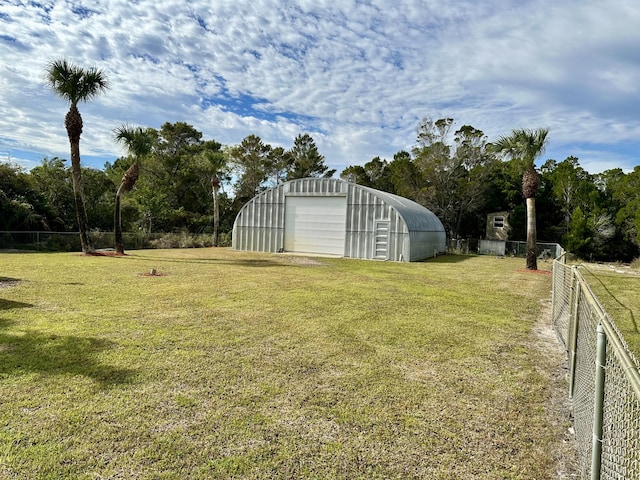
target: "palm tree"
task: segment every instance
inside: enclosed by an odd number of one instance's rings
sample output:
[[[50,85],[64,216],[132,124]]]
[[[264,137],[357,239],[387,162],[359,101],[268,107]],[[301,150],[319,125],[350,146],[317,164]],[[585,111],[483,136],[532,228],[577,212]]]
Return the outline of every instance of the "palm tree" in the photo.
[[[214,218],[213,225],[213,236],[212,241],[214,247],[218,247],[218,233],[220,220],[218,194],[219,196],[220,180],[221,174],[226,165],[226,158],[221,148],[221,144],[213,140],[202,143],[200,157],[203,163],[203,170],[208,173],[212,191],[213,206],[214,210],[213,214]]]
[[[86,254],[93,251],[88,235],[88,221],[85,207],[80,158],[80,139],[83,127],[83,121],[77,106],[79,102],[85,102],[97,96],[109,87],[104,73],[94,67],[85,69],[63,59],[51,61],[46,71],[46,81],[55,93],[70,103],[70,108],[65,117],[65,127],[67,131],[70,144],[72,179],[82,251]]]
[[[515,129],[510,135],[501,137],[493,144],[493,149],[508,159],[521,163],[524,171],[522,181],[522,191],[526,202],[527,222],[527,245],[526,268],[532,270],[537,270],[536,233],[536,215],[535,198],[539,185],[539,180],[534,161],[545,151],[549,129],[540,128],[535,130],[523,129]]]
[[[151,152],[153,145],[153,136],[150,130],[139,127],[134,128],[126,125],[122,125],[114,130],[114,137],[117,142],[122,144],[127,148],[129,155],[133,157],[133,161],[131,165],[124,174],[116,193],[114,220],[115,251],[119,254],[124,254],[124,246],[121,221],[121,198],[123,193],[131,191],[139,177],[139,166],[141,159]]]

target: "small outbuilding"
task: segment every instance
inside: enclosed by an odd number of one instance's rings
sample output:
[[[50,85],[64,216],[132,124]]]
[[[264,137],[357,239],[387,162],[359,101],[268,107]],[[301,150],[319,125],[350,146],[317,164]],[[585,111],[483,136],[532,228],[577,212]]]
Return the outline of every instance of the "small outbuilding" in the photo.
[[[490,213],[487,216],[486,233],[486,239],[491,240],[499,240],[504,241],[508,240],[510,231],[509,218],[509,212],[505,211]]]
[[[399,261],[419,261],[446,252],[446,236],[444,228],[437,216],[426,208],[408,199],[353,183],[331,178],[305,178],[286,182],[259,194],[243,206],[235,219],[232,238],[232,247],[237,250],[269,252],[288,252],[329,255],[351,258]]]

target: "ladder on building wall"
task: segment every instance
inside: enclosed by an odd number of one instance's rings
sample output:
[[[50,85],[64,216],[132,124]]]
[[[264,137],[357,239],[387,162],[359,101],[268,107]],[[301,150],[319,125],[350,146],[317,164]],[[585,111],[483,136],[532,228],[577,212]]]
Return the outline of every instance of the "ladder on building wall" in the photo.
[[[388,252],[389,230],[389,221],[375,221],[375,247],[374,258],[384,260],[388,259]]]

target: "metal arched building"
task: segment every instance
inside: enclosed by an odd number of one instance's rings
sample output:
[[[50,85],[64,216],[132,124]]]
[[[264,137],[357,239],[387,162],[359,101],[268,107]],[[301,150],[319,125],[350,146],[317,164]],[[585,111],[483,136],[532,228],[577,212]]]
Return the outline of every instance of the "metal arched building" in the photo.
[[[351,258],[399,261],[418,261],[446,252],[446,234],[442,224],[435,214],[426,208],[408,199],[338,179],[326,178],[305,178],[287,182],[260,193],[242,207],[235,220],[232,238],[233,249],[239,250],[269,252],[291,252],[332,255]]]

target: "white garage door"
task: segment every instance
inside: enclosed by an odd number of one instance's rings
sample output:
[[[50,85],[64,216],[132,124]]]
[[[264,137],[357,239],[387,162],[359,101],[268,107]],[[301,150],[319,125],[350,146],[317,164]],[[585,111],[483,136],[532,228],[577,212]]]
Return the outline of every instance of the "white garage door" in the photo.
[[[303,197],[287,196],[285,203],[285,217],[284,250],[292,252],[318,253],[344,256],[344,249],[346,221],[346,197]]]

